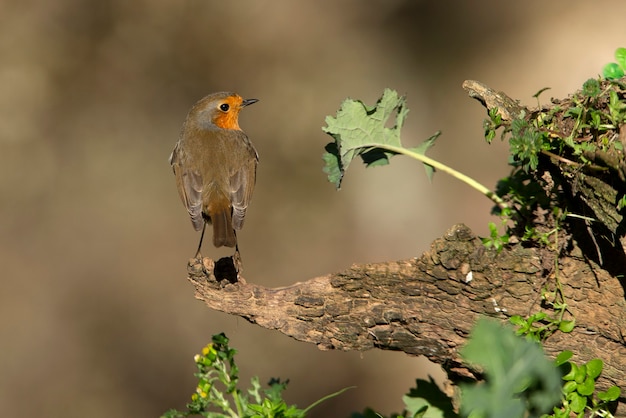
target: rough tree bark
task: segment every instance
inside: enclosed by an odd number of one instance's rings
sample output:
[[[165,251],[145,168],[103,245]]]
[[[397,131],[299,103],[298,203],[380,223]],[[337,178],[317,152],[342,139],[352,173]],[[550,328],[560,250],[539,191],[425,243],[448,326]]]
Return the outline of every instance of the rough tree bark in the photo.
[[[433,242],[430,250],[418,258],[377,264],[355,265],[349,270],[323,276],[282,288],[269,288],[249,283],[240,277],[236,283],[215,280],[212,259],[192,260],[189,267],[189,278],[196,288],[195,296],[213,309],[242,317],[265,328],[277,330],[300,341],[316,344],[320,349],[357,350],[363,351],[374,348],[402,351],[411,355],[422,355],[439,364],[450,374],[450,378],[473,376],[474,371],[464,366],[457,351],[465,341],[474,322],[481,315],[504,319],[516,314],[526,316],[541,309],[540,290],[547,280],[543,265],[546,254],[539,250],[514,246],[499,253],[485,248],[481,241],[465,225],[456,225],[441,238]],[[576,251],[560,263],[559,277],[570,311],[578,322],[572,334],[554,333],[544,344],[547,354],[553,356],[565,348],[575,351],[574,361],[584,362],[596,357],[604,359],[605,369],[597,386],[604,390],[613,384],[626,388],[626,303],[623,289],[618,280]]]
[[[481,315],[506,321],[511,315],[527,316],[542,309],[541,288],[553,286],[557,274],[570,313],[577,321],[572,333],[555,332],[544,343],[545,352],[552,357],[566,348],[574,352],[573,360],[579,363],[600,357],[606,366],[596,386],[603,391],[614,384],[626,390],[626,304],[623,279],[624,265],[623,248],[618,241],[611,250],[594,238],[594,232],[582,221],[569,233],[568,248],[559,255],[553,250],[537,247],[526,248],[520,244],[509,245],[500,252],[490,250],[464,225],[455,225],[441,238],[434,241],[429,251],[414,259],[375,264],[356,265],[345,271],[330,274],[282,288],[269,288],[249,283],[242,277],[232,280],[216,279],[214,262],[210,259],[190,260],[189,279],[195,287],[195,296],[213,309],[242,317],[265,328],[277,330],[300,341],[312,343],[324,350],[368,350],[373,348],[402,351],[410,355],[423,355],[444,368],[452,382],[480,376],[460,359],[459,350],[466,340],[472,326]],[[466,82],[465,88],[489,108],[497,108],[505,119],[519,117],[522,108],[504,95]],[[584,202],[590,200],[597,187],[589,175],[574,188]],[[623,397],[615,416],[626,416]],[[600,227],[608,228],[606,221]]]

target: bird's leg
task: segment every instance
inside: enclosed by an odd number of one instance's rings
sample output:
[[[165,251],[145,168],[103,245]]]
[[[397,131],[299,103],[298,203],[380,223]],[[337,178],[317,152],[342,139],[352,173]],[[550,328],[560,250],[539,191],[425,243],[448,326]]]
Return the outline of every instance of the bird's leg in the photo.
[[[200,253],[203,239],[206,227],[206,220],[203,224],[202,232],[195,257],[196,259],[200,259],[202,258]]]
[[[237,273],[238,277],[241,270],[241,268],[242,264],[240,252],[238,247],[238,243],[236,241],[235,246],[235,252],[233,256],[233,264]]]

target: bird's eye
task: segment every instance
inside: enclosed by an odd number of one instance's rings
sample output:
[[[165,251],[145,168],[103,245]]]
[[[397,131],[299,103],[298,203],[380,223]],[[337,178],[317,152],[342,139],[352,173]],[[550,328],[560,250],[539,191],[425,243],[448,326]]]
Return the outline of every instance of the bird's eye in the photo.
[[[227,103],[224,103],[219,106],[220,110],[221,110],[225,112],[227,112],[228,111],[230,107]]]

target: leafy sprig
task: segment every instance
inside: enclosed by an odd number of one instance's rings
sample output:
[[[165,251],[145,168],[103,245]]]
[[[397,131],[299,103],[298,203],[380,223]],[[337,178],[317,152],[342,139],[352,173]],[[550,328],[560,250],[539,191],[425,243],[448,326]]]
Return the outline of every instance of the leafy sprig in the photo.
[[[201,354],[197,354],[194,358],[198,371],[194,374],[198,379],[198,383],[185,412],[172,409],[163,414],[161,418],[183,418],[197,415],[209,418],[303,418],[313,407],[326,400],[342,393],[349,388],[344,389],[322,398],[304,409],[299,409],[293,405],[289,405],[282,399],[282,393],[287,387],[288,381],[280,381],[280,379],[271,379],[266,389],[262,389],[257,376],[251,379],[251,387],[245,392],[239,388],[238,368],[235,362],[236,350],[230,347],[228,338],[222,333],[213,336],[211,343],[204,347]]]
[[[560,371],[545,355],[540,345],[515,335],[510,326],[504,326],[493,320],[481,319],[476,323],[465,346],[461,349],[460,353],[465,362],[484,373],[484,382],[467,384],[461,386],[461,415],[455,413],[452,400],[438,388],[434,381],[416,380],[416,387],[411,389],[403,398],[405,409],[402,414],[390,414],[389,418],[457,418],[462,417],[483,418],[522,418],[528,416],[537,416],[542,413],[549,412],[559,401],[561,390]],[[351,418],[382,418],[384,416],[368,408],[363,414],[353,414]]]
[[[493,200],[497,205],[506,206],[502,199],[485,186],[465,174],[461,173],[442,163],[425,155],[428,150],[439,136],[441,132],[437,132],[416,147],[404,147],[401,142],[401,129],[407,116],[406,99],[393,90],[385,89],[383,95],[374,106],[368,106],[359,100],[345,99],[335,117],[328,116],[323,130],[334,138],[325,148],[326,152],[323,156],[325,172],[330,182],[339,190],[344,174],[355,157],[360,157],[366,166],[378,166],[388,164],[391,157],[400,154],[413,158],[423,163],[427,175],[430,180],[435,170],[444,172],[458,179]],[[395,113],[395,124],[388,128],[389,120]]]
[[[561,369],[563,374],[562,379],[564,383],[562,387],[562,401],[560,405],[553,408],[553,413],[549,415],[543,415],[542,418],[569,418],[573,416],[580,418],[587,416],[596,416],[610,418],[614,417],[609,411],[610,403],[616,401],[621,393],[620,388],[614,385],[604,391],[596,391],[595,384],[603,369],[603,360],[595,358],[582,365],[578,365],[570,360],[574,353],[567,350],[560,353],[555,360],[555,365]]]

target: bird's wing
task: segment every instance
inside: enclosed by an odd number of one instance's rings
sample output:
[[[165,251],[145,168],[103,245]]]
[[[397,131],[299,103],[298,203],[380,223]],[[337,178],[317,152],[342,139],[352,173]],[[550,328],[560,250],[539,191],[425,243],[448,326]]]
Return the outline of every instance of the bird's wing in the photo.
[[[233,209],[232,221],[234,229],[239,230],[242,228],[247,208],[251,199],[255,184],[256,178],[256,169],[258,161],[258,153],[245,134],[242,133],[245,152],[249,153],[250,158],[230,176],[230,196]]]
[[[185,169],[181,161],[186,157],[182,154],[178,143],[177,143],[169,159],[175,175],[178,192],[180,197],[188,212],[195,230],[198,231],[202,229],[204,221],[202,215],[202,178],[199,172],[193,170]]]

